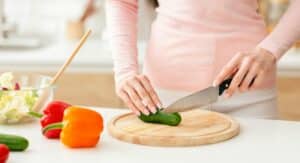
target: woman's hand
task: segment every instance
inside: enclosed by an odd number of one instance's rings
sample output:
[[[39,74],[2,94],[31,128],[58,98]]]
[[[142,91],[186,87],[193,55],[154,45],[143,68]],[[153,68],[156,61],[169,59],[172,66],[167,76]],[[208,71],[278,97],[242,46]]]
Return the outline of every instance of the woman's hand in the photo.
[[[273,69],[276,63],[276,57],[268,51],[261,48],[256,48],[254,51],[246,53],[239,53],[231,59],[231,60],[222,70],[217,76],[214,82],[215,86],[219,84],[226,79],[233,76],[233,79],[228,89],[225,93],[225,97],[231,97],[238,89],[241,93],[255,88],[259,86],[263,82],[265,78],[268,78],[267,74]]]
[[[157,108],[161,108],[161,103],[149,80],[145,75],[135,75],[124,80],[117,89],[116,92],[117,94],[127,105],[136,115],[140,115],[141,111],[144,114],[149,115],[151,111],[153,113],[157,112]]]

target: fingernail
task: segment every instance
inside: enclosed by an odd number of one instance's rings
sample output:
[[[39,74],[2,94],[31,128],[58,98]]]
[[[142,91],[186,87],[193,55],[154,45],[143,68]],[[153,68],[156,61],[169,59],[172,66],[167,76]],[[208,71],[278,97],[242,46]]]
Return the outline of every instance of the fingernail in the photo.
[[[149,115],[151,113],[149,111],[145,111],[144,113],[145,115]]]
[[[157,111],[155,107],[151,107],[151,111],[152,113],[156,113],[156,111]]]
[[[157,106],[160,110],[161,109],[163,108],[162,105],[162,104],[158,103]],[[156,110],[156,109],[155,108],[155,110]]]
[[[138,111],[133,112],[138,116],[140,116],[141,113]]]

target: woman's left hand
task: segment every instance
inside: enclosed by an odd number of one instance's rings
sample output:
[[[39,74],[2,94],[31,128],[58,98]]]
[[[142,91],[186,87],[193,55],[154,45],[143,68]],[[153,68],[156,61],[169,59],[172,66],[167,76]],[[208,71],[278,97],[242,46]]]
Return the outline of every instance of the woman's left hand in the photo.
[[[220,84],[221,82],[230,77],[233,77],[232,81],[228,89],[225,93],[225,97],[231,97],[238,89],[241,93],[255,88],[259,86],[263,82],[265,78],[268,78],[268,72],[273,69],[276,63],[276,58],[273,54],[268,51],[261,48],[257,48],[251,52],[241,52],[236,55],[228,62],[217,76],[213,84],[215,86]]]

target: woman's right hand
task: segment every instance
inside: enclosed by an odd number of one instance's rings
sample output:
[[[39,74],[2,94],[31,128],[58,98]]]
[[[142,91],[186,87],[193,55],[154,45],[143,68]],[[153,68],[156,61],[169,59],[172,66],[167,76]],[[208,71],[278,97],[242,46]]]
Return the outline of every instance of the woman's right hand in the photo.
[[[157,94],[156,93],[149,80],[145,75],[135,75],[128,78],[127,78],[120,83],[116,90],[117,95],[119,96],[136,115],[140,115],[140,113],[147,115],[151,113],[155,113],[157,110],[157,108],[161,108],[162,106]]]

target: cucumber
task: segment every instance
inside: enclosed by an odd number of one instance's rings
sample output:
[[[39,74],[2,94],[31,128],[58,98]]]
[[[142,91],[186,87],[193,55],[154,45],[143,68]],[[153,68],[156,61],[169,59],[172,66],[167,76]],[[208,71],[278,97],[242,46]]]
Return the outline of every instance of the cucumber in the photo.
[[[26,150],[29,145],[29,141],[25,138],[21,136],[6,134],[1,134],[0,132],[0,144],[4,144],[8,146],[8,148],[12,151],[22,151]]]
[[[147,123],[152,123],[163,124],[171,126],[177,126],[179,125],[181,121],[181,117],[179,113],[178,112],[172,113],[166,113],[159,111],[158,111],[154,114],[151,113],[150,115],[141,114],[138,118]]]

